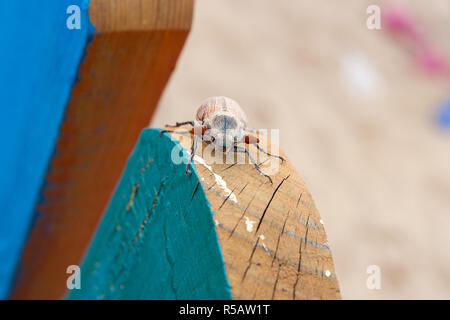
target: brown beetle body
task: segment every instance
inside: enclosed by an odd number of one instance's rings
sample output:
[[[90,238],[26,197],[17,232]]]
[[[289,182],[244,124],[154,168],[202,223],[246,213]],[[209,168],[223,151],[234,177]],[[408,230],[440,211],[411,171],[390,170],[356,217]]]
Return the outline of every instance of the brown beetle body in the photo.
[[[245,129],[247,124],[247,117],[237,102],[229,98],[221,96],[215,96],[205,100],[198,109],[196,115],[196,122],[195,127],[203,127],[203,139],[225,149],[229,149],[233,147],[235,143],[243,141],[245,133]]]
[[[247,125],[247,117],[245,113],[242,109],[237,102],[230,98],[222,96],[215,96],[209,98],[205,100],[197,110],[196,116],[196,120],[200,122],[204,121],[208,118],[212,116],[217,112],[229,112],[239,119],[244,127],[248,126]]]
[[[189,165],[193,158],[197,147],[197,142],[199,138],[214,144],[227,152],[233,151],[247,153],[250,160],[258,171],[265,176],[272,182],[272,180],[267,174],[263,173],[253,157],[246,148],[238,146],[239,143],[252,144],[259,150],[270,156],[276,157],[284,161],[282,157],[268,153],[258,145],[259,139],[247,132],[247,116],[237,102],[230,98],[222,96],[213,96],[204,101],[197,110],[195,121],[177,122],[174,127],[190,124],[194,128],[184,133],[189,133],[194,134],[194,137],[191,149],[191,155],[189,161],[186,166],[186,173],[190,174]],[[162,130],[161,134],[165,132],[174,132],[171,130]]]

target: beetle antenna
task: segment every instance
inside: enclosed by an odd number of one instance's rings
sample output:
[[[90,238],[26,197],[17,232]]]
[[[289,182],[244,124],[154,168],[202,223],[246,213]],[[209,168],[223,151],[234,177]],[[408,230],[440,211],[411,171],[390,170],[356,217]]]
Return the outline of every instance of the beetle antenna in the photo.
[[[176,122],[176,124],[174,125],[164,125],[167,127],[179,127],[185,125],[189,125],[194,126],[194,121],[185,121],[183,122]]]
[[[269,179],[270,183],[273,184],[271,177],[263,172],[262,171],[258,164],[250,153],[246,148],[237,146],[234,146],[234,150],[237,152],[247,153],[249,157],[250,160],[255,167],[258,172],[264,176]]]
[[[282,157],[278,155],[274,155],[266,151],[256,143],[257,144],[254,144],[258,150],[264,153],[269,156],[278,158],[283,162],[286,160]]]

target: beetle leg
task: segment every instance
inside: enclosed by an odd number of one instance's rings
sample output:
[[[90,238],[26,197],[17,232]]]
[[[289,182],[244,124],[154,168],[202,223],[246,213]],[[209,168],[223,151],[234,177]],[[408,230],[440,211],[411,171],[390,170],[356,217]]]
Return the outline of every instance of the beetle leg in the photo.
[[[183,122],[176,122],[176,124],[174,125],[166,125],[166,127],[178,127],[188,124],[192,126],[194,126],[194,121],[185,121]]]
[[[263,130],[257,129],[246,127],[245,126],[244,131],[245,131],[253,133],[257,133],[257,134],[266,136],[265,131]]]
[[[284,158],[278,155],[274,155],[266,151],[261,147],[259,145],[259,140],[256,136],[246,134],[248,135],[244,136],[244,142],[247,144],[251,144],[255,145],[258,150],[266,154],[266,155],[279,158],[283,163],[285,160]]]
[[[247,153],[249,157],[250,160],[255,167],[258,171],[261,174],[268,178],[271,184],[273,184],[273,182],[270,176],[261,171],[260,167],[259,166],[248,150],[246,148],[237,146],[234,146],[235,153],[236,152]]]
[[[274,155],[266,151],[256,143],[255,145],[258,150],[266,154],[266,155],[278,158],[283,162],[286,160],[282,157],[278,155]]]
[[[193,140],[191,147],[191,154],[187,163],[185,171],[189,176],[192,172],[189,168],[190,163],[192,162],[195,155],[195,150],[196,152],[199,137],[202,137],[205,132],[206,132],[207,128],[207,127],[203,126],[199,126],[195,127],[195,125],[192,129],[184,131],[166,130],[161,130],[160,132],[160,136],[164,133],[170,133],[185,134],[189,133],[194,135]],[[176,126],[181,125],[188,123],[189,122],[180,123],[179,124],[178,121]],[[192,124],[193,126],[193,121]]]
[[[189,166],[191,162],[192,162],[195,155],[196,150],[197,148],[197,144],[199,136],[198,135],[194,135],[193,141],[191,147],[191,154],[189,158],[187,165],[186,163],[186,168],[185,170],[186,174],[190,175],[192,173],[190,169],[189,171]]]
[[[165,133],[170,133],[185,134],[189,134],[187,133],[191,134],[193,133],[193,129],[184,131],[166,130],[161,130],[160,132],[160,136],[161,136]]]
[[[160,131],[160,136],[164,133],[168,132],[168,133],[187,134],[187,133],[192,134],[199,136],[203,136],[207,130],[208,128],[205,126],[194,126],[192,129],[183,131],[178,131],[170,129],[166,130],[166,129]]]
[[[242,142],[245,142],[247,144],[255,144],[259,143],[259,138],[253,135],[248,134],[246,135],[245,135]]]

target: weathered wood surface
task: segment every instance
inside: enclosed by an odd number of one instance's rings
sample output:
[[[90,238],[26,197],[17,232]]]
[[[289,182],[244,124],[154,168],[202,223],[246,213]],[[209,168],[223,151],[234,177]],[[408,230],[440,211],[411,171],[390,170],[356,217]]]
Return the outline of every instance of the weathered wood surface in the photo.
[[[141,130],[149,121],[172,71],[188,34],[192,18],[193,0],[90,0],[90,17],[97,29],[80,66],[77,82],[73,88],[71,99],[67,107],[56,148],[47,173],[39,202],[36,206],[36,217],[25,246],[11,297],[21,299],[53,299],[62,297],[66,289],[66,268],[70,265],[79,264],[91,239],[123,168]]]
[[[232,293],[234,299],[340,299],[340,292],[330,248],[322,221],[313,199],[303,180],[288,160],[280,165],[278,173],[272,176],[273,186],[269,183],[267,178],[258,173],[246,158],[246,164],[221,164],[209,163],[210,168],[202,164],[196,164],[198,175],[213,212],[218,236]],[[262,167],[271,165],[279,159],[269,159],[254,147],[250,145],[250,152],[258,157],[263,163]],[[185,135],[173,134],[184,148],[190,150],[191,138]],[[234,195],[236,201],[232,201],[230,196],[218,182],[216,175],[220,176]],[[259,135],[262,145],[272,146],[268,140],[265,144],[265,136]],[[201,154],[202,148],[198,147],[197,154]]]
[[[190,164],[192,175],[186,175],[184,162],[187,158],[192,136],[175,134],[170,139],[167,133],[161,136],[158,129],[148,129],[143,132],[97,233],[82,266],[82,289],[69,292],[70,299],[316,299],[340,299],[340,293],[329,246],[319,214],[303,181],[288,162],[283,163],[273,178],[273,185],[250,164],[219,164],[210,162],[200,146],[197,151],[195,162]],[[253,154],[264,158],[251,148]],[[269,161],[260,160],[267,166]]]

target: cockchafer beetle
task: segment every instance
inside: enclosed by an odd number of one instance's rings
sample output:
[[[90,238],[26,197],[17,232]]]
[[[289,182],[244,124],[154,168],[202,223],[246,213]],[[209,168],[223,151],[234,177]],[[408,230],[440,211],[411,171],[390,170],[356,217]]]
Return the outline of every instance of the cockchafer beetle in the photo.
[[[178,122],[174,125],[166,125],[166,127],[178,127],[186,125],[190,125],[194,128],[188,131],[162,130],[161,135],[165,132],[188,133],[195,135],[191,147],[191,154],[188,162],[186,166],[186,174],[190,174],[189,165],[194,158],[197,147],[198,139],[214,144],[218,147],[222,147],[224,152],[236,152],[247,153],[251,162],[260,173],[266,177],[272,182],[270,176],[264,173],[246,147],[237,146],[240,143],[251,144],[255,145],[258,150],[270,156],[279,158],[284,162],[284,158],[278,155],[274,155],[264,150],[259,144],[259,138],[249,133],[255,130],[247,128],[247,116],[237,102],[230,98],[222,96],[214,96],[206,99],[197,110],[195,121],[190,121]]]

